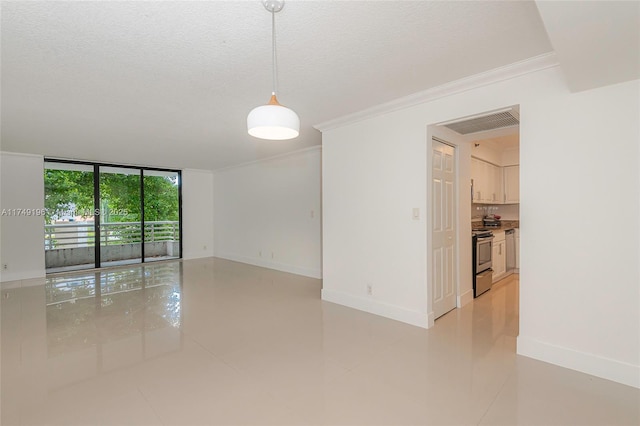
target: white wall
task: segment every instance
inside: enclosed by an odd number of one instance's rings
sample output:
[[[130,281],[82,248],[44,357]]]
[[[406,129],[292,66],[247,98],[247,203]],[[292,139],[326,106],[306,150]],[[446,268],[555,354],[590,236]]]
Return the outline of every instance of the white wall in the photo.
[[[640,280],[637,267],[640,258],[638,234],[640,215],[638,189],[638,154],[640,139],[640,84],[636,81],[579,93],[534,101],[527,104],[522,129],[527,139],[521,146],[521,295],[519,353],[640,387]],[[548,226],[555,216],[560,220],[557,226]]]
[[[427,212],[427,125],[520,104],[521,196],[521,291],[519,353],[640,387],[640,337],[638,246],[639,211],[638,168],[639,81],[571,95],[557,66],[377,116],[323,132],[323,298],[421,326],[429,326],[430,298],[427,281],[426,220],[412,221],[411,212],[413,206]],[[584,215],[584,205],[600,206],[602,213],[612,206],[621,214],[604,222],[602,214]],[[471,250],[470,239],[460,233],[459,250]],[[374,295],[366,295],[366,283],[373,284]],[[552,211],[565,219],[554,221]],[[594,228],[603,232],[587,233]]]
[[[189,169],[184,169],[182,173],[182,211],[183,233],[183,259],[190,259],[212,257],[214,250],[214,236],[213,219],[214,215],[213,204],[214,180],[212,171]]]
[[[495,148],[481,141],[470,143],[471,149],[471,155],[475,157],[486,161],[491,163],[495,165],[502,166],[502,150],[495,149]],[[474,145],[478,142],[478,146]]]
[[[214,198],[215,256],[246,263],[317,278],[321,278],[321,150],[319,146],[275,158],[217,171],[214,180]]]
[[[43,156],[2,152],[0,156],[0,210],[5,212],[0,217],[0,280],[4,282],[40,278],[45,276],[44,241],[44,215],[36,215],[28,216],[25,212],[14,215],[7,210],[16,209],[27,209],[44,211],[44,161]],[[3,265],[7,265],[7,270],[3,269]]]
[[[519,147],[515,148],[511,148],[503,150],[501,154],[501,165],[504,166],[519,165],[520,161],[520,152]]]

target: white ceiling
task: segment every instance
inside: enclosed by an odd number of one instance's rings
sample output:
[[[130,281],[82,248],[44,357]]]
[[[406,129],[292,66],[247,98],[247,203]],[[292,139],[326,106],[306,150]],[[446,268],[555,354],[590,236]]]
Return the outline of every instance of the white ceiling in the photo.
[[[519,148],[519,135],[518,126],[512,128],[513,133],[508,134],[501,136],[483,138],[474,140],[475,143],[483,144],[495,150],[499,151]]]
[[[279,100],[297,112],[301,119],[301,137],[291,141],[267,141],[255,139],[246,134],[246,114],[254,107],[267,102],[271,92],[270,14],[257,1],[163,2],[2,2],[1,18],[2,92],[2,150],[51,156],[165,167],[215,169],[321,144],[321,135],[312,126],[445,83],[553,51],[535,3],[526,1],[472,2],[434,1],[289,1],[276,17],[279,63]]]
[[[640,0],[630,1],[592,1],[578,2],[576,8],[576,2],[558,1],[538,1],[537,5],[557,56],[571,90],[575,92],[640,78]]]

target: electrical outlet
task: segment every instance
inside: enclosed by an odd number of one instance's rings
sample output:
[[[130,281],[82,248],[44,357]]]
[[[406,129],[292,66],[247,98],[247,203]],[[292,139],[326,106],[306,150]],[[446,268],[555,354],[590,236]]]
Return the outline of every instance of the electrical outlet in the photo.
[[[206,251],[207,250],[207,246],[205,245],[203,245],[203,250]]]
[[[374,295],[373,294],[373,289],[371,284],[367,284],[367,294],[370,296]]]
[[[8,264],[3,264],[3,270],[7,270],[8,268]]]
[[[259,257],[262,257],[262,251],[259,251]]]
[[[271,257],[273,260],[274,256],[274,254],[272,251],[271,253]]]

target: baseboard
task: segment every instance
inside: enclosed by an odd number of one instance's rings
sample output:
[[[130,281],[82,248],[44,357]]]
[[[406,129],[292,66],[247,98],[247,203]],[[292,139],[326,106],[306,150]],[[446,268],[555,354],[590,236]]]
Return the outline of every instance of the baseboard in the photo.
[[[31,287],[44,285],[46,283],[46,279],[43,275],[43,277],[15,280],[5,281],[0,282],[0,290],[7,290],[19,288]]]
[[[470,289],[465,292],[461,295],[457,297],[457,308],[460,308],[473,301],[473,289]]]
[[[259,258],[253,258],[245,256],[225,253],[225,254],[216,253],[215,257],[238,262],[280,271],[322,280],[322,273],[320,269],[302,267],[288,264],[280,263]]]
[[[637,388],[640,388],[640,366],[627,363],[551,344],[522,336],[519,336],[517,340],[517,352],[518,354],[602,378]]]
[[[13,272],[9,271],[5,271],[0,274],[0,281],[3,282],[15,281],[30,280],[45,278],[46,274],[45,270],[31,270],[29,271]]]
[[[412,311],[396,306],[377,301],[370,298],[364,298],[333,290],[322,289],[322,300],[338,304],[377,315],[423,328],[428,328],[429,324],[428,319],[428,315],[422,312]]]
[[[433,311],[428,313],[427,322],[427,328],[430,328],[434,326],[435,324],[435,314]]]
[[[191,260],[205,258],[214,257],[214,255],[213,251],[199,251],[197,252],[185,252],[183,256],[184,261],[185,260]]]
[[[4,281],[0,282],[0,289],[4,291],[5,290],[9,290],[19,288],[23,287],[22,286],[22,280],[12,280],[10,281]]]

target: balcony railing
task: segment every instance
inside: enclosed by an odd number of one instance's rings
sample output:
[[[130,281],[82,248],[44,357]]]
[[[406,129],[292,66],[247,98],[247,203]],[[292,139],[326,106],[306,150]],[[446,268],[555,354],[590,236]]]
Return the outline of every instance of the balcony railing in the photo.
[[[48,250],[87,247],[95,247],[95,240],[94,223],[70,223],[45,225],[45,249]],[[134,244],[142,242],[141,227],[141,222],[113,222],[100,224],[100,242],[101,246],[112,245]],[[144,243],[168,241],[179,241],[179,221],[150,221],[144,224]]]

